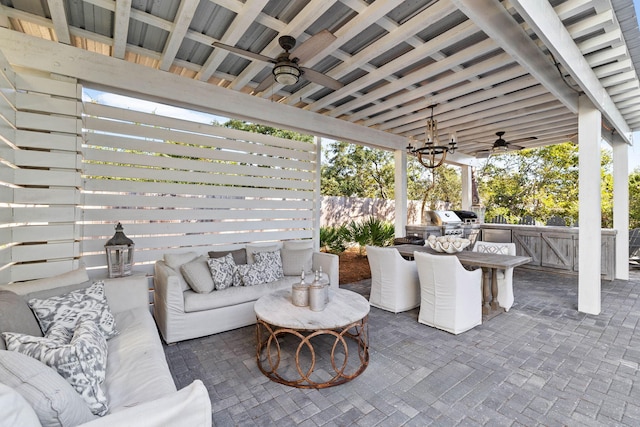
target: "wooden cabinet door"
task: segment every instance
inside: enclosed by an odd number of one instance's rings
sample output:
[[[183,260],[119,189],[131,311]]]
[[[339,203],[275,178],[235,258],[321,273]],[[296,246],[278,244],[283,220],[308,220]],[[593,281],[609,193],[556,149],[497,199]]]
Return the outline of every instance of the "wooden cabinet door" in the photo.
[[[531,257],[532,260],[527,265],[532,265],[541,266],[541,233],[534,231],[512,230],[512,238],[516,248],[516,254],[518,255]]]
[[[573,235],[565,233],[543,233],[541,236],[541,266],[565,270],[573,270],[574,254],[574,248]]]

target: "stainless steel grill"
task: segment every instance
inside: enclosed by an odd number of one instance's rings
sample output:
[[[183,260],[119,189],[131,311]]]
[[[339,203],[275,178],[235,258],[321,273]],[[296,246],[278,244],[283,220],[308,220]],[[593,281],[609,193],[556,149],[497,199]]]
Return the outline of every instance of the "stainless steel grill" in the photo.
[[[425,213],[430,225],[441,227],[441,234],[445,235],[464,236],[464,229],[462,226],[463,222],[457,214],[453,211],[436,211],[430,210]]]

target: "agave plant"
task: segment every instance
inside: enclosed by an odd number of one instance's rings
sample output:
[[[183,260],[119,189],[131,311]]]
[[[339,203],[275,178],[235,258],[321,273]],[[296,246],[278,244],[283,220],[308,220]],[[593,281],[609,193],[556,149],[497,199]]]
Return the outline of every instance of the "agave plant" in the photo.
[[[345,226],[338,227],[320,227],[320,247],[327,252],[337,254],[344,252],[347,246],[348,240],[349,240],[348,233]]]

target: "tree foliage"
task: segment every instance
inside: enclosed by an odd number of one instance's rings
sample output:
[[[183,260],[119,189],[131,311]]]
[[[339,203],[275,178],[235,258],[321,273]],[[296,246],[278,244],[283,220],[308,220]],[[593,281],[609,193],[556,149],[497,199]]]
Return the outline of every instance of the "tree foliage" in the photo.
[[[629,228],[640,228],[640,168],[637,168],[629,177],[629,212],[630,216],[629,221],[630,221]]]
[[[228,128],[240,130],[283,138],[307,142],[313,142],[313,136],[303,134],[293,131],[282,129],[280,129],[264,125],[246,122],[246,121],[231,119],[224,123],[222,126]]]
[[[480,169],[478,175],[480,197],[486,208],[485,218],[491,218],[501,214],[510,222],[515,222],[527,214],[544,223],[552,216],[563,217],[568,226],[578,221],[578,147],[570,143],[564,143],[490,157]],[[612,192],[611,157],[608,151],[603,150],[601,157],[601,173],[602,227],[612,227]]]

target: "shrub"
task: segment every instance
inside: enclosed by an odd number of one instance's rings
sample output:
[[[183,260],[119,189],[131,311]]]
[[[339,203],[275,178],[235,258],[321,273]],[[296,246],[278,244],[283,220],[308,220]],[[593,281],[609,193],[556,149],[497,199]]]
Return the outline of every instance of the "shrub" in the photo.
[[[338,227],[320,227],[320,246],[323,251],[336,254],[344,252],[348,243],[348,233],[345,226]]]

